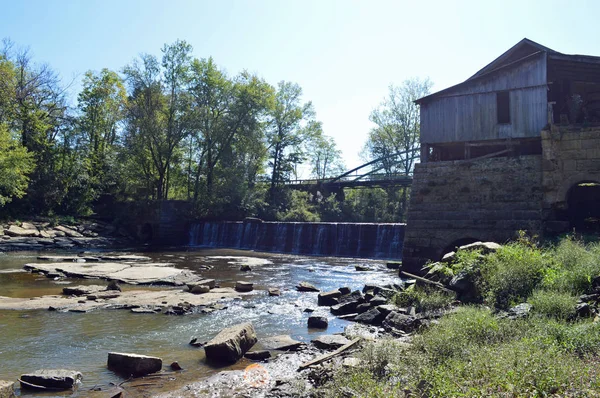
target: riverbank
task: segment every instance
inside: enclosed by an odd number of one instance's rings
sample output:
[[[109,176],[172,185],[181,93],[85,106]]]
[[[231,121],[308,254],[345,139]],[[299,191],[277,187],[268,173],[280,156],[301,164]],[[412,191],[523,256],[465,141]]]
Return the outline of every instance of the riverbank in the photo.
[[[26,221],[6,221],[0,223],[0,252],[47,250],[70,250],[79,249],[112,248],[122,247],[133,242],[128,232],[122,228],[117,228],[111,224],[99,221],[75,220],[62,221],[41,219]]]

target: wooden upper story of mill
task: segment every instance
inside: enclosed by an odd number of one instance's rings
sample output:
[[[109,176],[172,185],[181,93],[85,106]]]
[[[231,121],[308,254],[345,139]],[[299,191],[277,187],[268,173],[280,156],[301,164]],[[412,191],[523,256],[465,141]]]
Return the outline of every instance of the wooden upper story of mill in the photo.
[[[473,159],[481,156],[492,157],[515,153],[524,155],[541,153],[540,134],[542,129],[552,124],[600,124],[600,57],[581,55],[569,55],[561,53],[524,38],[518,43],[464,82],[422,98],[416,101],[421,107],[421,140],[422,148],[421,161]]]

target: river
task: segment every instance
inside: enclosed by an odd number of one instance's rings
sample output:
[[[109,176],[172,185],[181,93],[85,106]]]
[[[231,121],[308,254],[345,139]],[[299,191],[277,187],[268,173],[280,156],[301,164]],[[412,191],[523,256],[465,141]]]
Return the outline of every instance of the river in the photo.
[[[136,314],[126,310],[99,310],[87,313],[76,313],[49,311],[0,311],[0,379],[15,380],[22,374],[45,368],[55,369],[62,368],[77,370],[83,373],[84,380],[77,396],[85,396],[93,386],[104,386],[124,380],[106,368],[107,354],[111,351],[135,353],[162,357],[164,370],[172,361],[177,361],[186,371],[182,381],[200,379],[223,369],[214,369],[204,363],[204,350],[188,345],[189,340],[194,337],[201,341],[209,340],[223,328],[245,321],[253,322],[259,338],[273,335],[288,334],[303,342],[325,332],[307,329],[308,308],[316,309],[315,314],[327,315],[329,319],[327,334],[340,332],[350,323],[331,316],[327,307],[317,307],[317,293],[298,293],[293,286],[305,280],[325,292],[346,285],[353,290],[362,288],[366,283],[383,284],[397,282],[397,273],[386,269],[384,261],[328,257],[313,257],[221,249],[190,249],[186,250],[151,252],[128,252],[150,256],[154,262],[171,262],[177,267],[193,270],[204,277],[214,279],[223,287],[232,287],[238,279],[254,282],[254,292],[240,300],[223,301],[227,308],[207,314],[195,314],[180,316],[157,314]],[[61,293],[64,281],[74,284],[105,284],[103,281],[66,278],[62,281],[54,281],[41,275],[20,272],[24,264],[36,261],[37,252],[0,254],[0,296],[17,297],[32,297]],[[282,290],[281,297],[268,297],[266,288],[276,287]],[[367,272],[357,272],[353,266],[357,264],[365,264],[375,270]],[[239,269],[241,263],[251,264],[252,271],[242,273]],[[141,289],[170,289],[165,286],[146,287]],[[247,365],[243,359],[238,368]],[[134,287],[123,286],[124,290]]]

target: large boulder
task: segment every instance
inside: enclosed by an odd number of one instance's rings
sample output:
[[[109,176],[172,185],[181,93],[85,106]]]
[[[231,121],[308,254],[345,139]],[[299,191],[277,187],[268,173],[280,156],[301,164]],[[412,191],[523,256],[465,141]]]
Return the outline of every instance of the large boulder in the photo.
[[[162,360],[161,358],[135,354],[112,352],[108,354],[108,361],[107,365],[110,370],[123,375],[138,377],[157,372],[162,369]]]
[[[22,388],[45,388],[61,390],[73,389],[82,378],[82,373],[73,370],[57,369],[43,369],[27,374],[23,374],[20,379]]]
[[[204,346],[207,360],[215,362],[226,363],[235,363],[257,342],[257,338],[255,330],[252,323],[247,322],[224,329]]]
[[[14,382],[10,381],[0,380],[0,398],[11,398],[16,397],[14,390]]]
[[[318,296],[318,305],[321,306],[330,306],[338,304],[338,300],[337,299],[343,294],[338,290],[333,290],[335,291],[323,292],[319,293]]]
[[[353,313],[357,312],[357,308],[360,303],[358,300],[354,300],[356,301],[350,301],[335,305],[330,308],[331,313],[335,315],[344,315]]]
[[[53,228],[56,230],[62,232],[68,237],[77,238],[83,237],[84,235],[73,229],[63,226],[60,225]]]

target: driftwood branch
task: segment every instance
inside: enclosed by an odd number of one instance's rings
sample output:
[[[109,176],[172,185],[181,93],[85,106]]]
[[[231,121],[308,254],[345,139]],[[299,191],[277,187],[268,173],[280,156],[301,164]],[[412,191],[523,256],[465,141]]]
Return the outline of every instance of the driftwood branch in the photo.
[[[310,361],[303,363],[297,370],[300,371],[310,367],[324,362],[340,354],[356,345],[361,339],[360,338],[356,338],[347,344],[339,348],[333,352],[322,356]]]
[[[422,277],[403,271],[401,271],[400,274],[408,278],[415,279],[418,281],[434,286],[448,293],[453,293],[455,292],[451,290],[446,287],[442,284],[438,282],[432,281]]]

